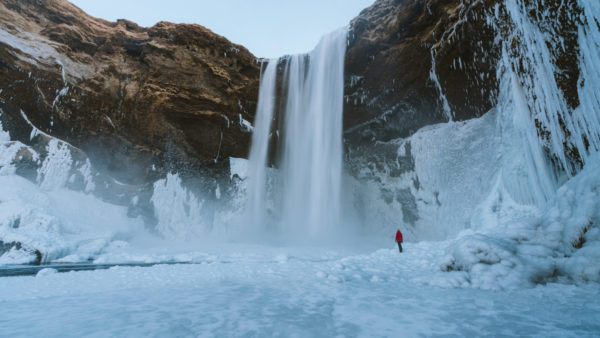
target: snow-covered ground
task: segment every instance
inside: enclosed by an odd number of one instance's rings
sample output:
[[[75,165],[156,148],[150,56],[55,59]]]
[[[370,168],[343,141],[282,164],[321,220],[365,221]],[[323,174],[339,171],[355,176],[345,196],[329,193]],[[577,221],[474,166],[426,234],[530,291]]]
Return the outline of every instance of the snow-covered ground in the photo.
[[[59,156],[66,145],[48,144],[48,156],[43,161],[27,146],[10,141],[8,133],[0,133],[1,158],[0,185],[0,239],[13,247],[0,257],[0,265],[32,262],[41,254],[43,263],[187,263],[146,267],[115,267],[105,270],[58,273],[48,268],[33,276],[0,278],[0,336],[396,336],[439,335],[480,336],[484,335],[531,336],[600,336],[600,202],[600,154],[591,154],[584,169],[557,189],[543,209],[521,210],[523,206],[509,199],[511,195],[499,184],[477,208],[474,226],[445,241],[405,243],[406,253],[398,254],[392,239],[349,236],[343,245],[300,246],[296,245],[277,246],[277,239],[263,239],[263,244],[251,244],[208,234],[202,231],[202,206],[174,174],[156,183],[152,201],[157,205],[158,227],[152,233],[139,218],[128,218],[126,207],[107,204],[88,192],[66,189],[66,169],[45,171],[33,182],[15,174],[14,161],[27,149],[44,171],[71,161],[69,156]]]
[[[443,253],[444,242],[424,242],[417,244],[405,244],[405,253],[399,254],[394,246],[368,253],[352,253],[348,250],[333,251],[322,248],[290,248],[233,244],[203,255],[197,254],[194,265],[159,265],[151,267],[117,267],[106,270],[64,273],[40,272],[36,277],[14,277],[0,278],[0,299],[3,309],[0,313],[0,336],[171,336],[175,337],[282,336],[323,337],[346,336],[481,336],[485,335],[582,337],[600,335],[600,286],[596,284],[547,284],[529,288],[499,291],[443,287],[447,276],[434,267],[436,257]]]

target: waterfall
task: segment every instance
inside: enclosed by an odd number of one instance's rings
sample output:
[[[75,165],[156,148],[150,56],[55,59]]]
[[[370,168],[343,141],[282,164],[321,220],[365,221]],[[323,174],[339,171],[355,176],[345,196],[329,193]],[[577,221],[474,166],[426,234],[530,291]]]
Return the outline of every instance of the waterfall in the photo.
[[[307,54],[295,55],[270,61],[261,79],[257,112],[250,156],[248,202],[249,222],[255,226],[263,226],[270,221],[277,222],[280,231],[298,236],[317,237],[339,226],[341,213],[342,139],[342,124],[345,50],[347,29],[341,29],[323,37],[315,49]],[[279,116],[282,128],[278,143],[280,156],[277,165],[278,187],[273,187],[274,197],[280,210],[276,213],[279,219],[271,220],[267,214],[267,166],[272,130],[272,122],[275,116]],[[276,100],[277,76],[277,66],[280,62],[284,66],[281,101]]]
[[[248,188],[248,197],[247,206],[248,220],[252,226],[258,226],[264,222],[266,209],[265,206],[267,175],[266,169],[268,157],[269,141],[275,104],[275,94],[277,70],[277,60],[269,60],[265,70],[261,77],[261,83],[259,91],[259,97],[252,138],[252,144],[249,157],[248,175],[249,179]]]

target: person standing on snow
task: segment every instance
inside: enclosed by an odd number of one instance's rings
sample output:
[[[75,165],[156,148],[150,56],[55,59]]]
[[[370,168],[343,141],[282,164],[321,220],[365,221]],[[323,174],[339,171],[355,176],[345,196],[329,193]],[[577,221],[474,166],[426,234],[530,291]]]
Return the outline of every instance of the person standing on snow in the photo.
[[[402,244],[403,240],[403,236],[400,230],[397,230],[395,240],[396,241],[398,245],[399,251],[401,254],[403,251]]]

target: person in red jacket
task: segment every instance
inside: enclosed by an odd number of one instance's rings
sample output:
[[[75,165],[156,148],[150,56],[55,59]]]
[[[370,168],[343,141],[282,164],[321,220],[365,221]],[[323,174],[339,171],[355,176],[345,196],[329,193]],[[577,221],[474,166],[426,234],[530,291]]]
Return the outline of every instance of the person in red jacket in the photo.
[[[403,250],[402,245],[403,240],[403,236],[400,230],[397,230],[395,239],[398,245],[399,251],[401,254]]]

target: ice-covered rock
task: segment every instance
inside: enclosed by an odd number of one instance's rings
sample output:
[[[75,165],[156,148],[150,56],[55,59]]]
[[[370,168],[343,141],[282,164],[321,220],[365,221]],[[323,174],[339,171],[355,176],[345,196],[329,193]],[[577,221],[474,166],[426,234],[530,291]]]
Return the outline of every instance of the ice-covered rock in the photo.
[[[464,234],[447,247],[447,254],[440,262],[440,269],[447,271],[464,271],[469,285],[481,288],[510,288],[554,281],[578,282],[600,282],[600,214],[600,154],[594,154],[581,172],[558,189],[556,194],[541,216],[522,219],[514,219],[476,234]]]

